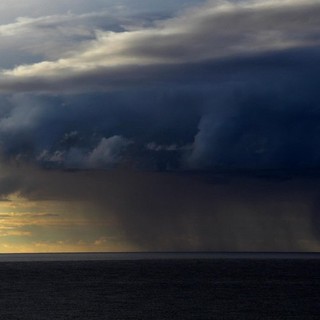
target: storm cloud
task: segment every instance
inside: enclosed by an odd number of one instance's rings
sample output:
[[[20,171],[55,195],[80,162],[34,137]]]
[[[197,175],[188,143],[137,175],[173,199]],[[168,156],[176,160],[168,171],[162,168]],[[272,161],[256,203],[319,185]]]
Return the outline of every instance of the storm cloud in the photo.
[[[113,1],[107,4],[97,1],[86,3],[69,12],[61,2],[52,4],[53,8],[33,14],[13,5],[12,9],[24,13],[0,26],[1,48],[6,59],[1,62],[0,81],[0,152],[3,168],[1,193],[4,200],[10,193],[38,201],[49,198],[56,199],[85,200],[95,206],[94,216],[113,216],[129,240],[146,249],[243,250],[305,250],[316,247],[319,234],[317,197],[319,188],[320,134],[319,83],[320,79],[319,42],[320,5],[318,1],[264,1],[199,1],[189,8],[189,0],[179,6],[174,2],[138,10],[125,1],[117,6]]]
[[[244,2],[210,2],[185,11],[175,17],[158,19],[144,27],[140,17],[136,25],[133,17],[112,18],[109,13],[70,14],[22,19],[12,24],[0,27],[4,35],[11,32],[15,35],[32,30],[39,40],[50,32],[57,36],[48,38],[37,54],[55,58],[4,70],[0,79],[3,96],[3,117],[0,124],[3,157],[24,157],[41,164],[63,167],[103,167],[108,161],[90,161],[90,156],[102,142],[115,137],[128,141],[115,158],[147,168],[184,170],[220,167],[243,168],[302,168],[316,167],[319,161],[318,138],[318,102],[319,58],[318,30],[320,5],[314,1],[285,1],[280,4],[272,1]],[[58,46],[59,40],[69,45]],[[52,51],[49,44],[60,49]],[[37,50],[31,41],[30,47]],[[157,146],[149,149],[150,144]]]

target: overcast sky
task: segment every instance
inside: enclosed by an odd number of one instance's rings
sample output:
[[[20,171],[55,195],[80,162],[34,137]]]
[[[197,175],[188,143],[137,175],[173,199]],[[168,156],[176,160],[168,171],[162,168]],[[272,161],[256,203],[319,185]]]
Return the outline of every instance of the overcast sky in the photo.
[[[319,250],[320,224],[319,205],[320,123],[319,95],[320,67],[320,2],[315,0],[181,1],[132,0],[116,1],[101,0],[83,1],[12,0],[0,4],[0,164],[0,235],[3,239],[0,248],[3,252],[74,251],[184,250],[267,251],[306,251]]]

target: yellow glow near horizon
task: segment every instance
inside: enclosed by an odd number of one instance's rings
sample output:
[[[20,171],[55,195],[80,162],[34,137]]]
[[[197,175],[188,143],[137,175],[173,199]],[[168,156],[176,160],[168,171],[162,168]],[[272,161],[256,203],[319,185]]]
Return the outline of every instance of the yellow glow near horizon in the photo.
[[[91,216],[87,213],[92,209],[88,205],[70,202],[54,201],[32,201],[22,198],[17,195],[11,195],[8,199],[0,203],[0,253],[26,253],[49,252],[93,252],[124,251],[137,250],[139,249],[131,245],[113,233],[115,222],[109,219]]]
[[[0,243],[0,253],[67,253],[71,252],[75,253],[86,252],[131,252],[129,251],[135,252],[140,251],[141,248],[131,245],[128,243],[102,243],[101,245],[97,245],[98,240],[93,243],[84,243],[80,241],[77,243],[73,243],[68,244],[60,241],[54,243],[38,242],[34,242],[30,244],[25,244]]]

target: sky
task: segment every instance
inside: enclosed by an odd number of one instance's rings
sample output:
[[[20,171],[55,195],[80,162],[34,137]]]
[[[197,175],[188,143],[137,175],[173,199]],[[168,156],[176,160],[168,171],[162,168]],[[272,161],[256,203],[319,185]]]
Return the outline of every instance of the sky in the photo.
[[[320,93],[320,2],[316,0],[122,0],[55,0],[12,0],[0,4],[0,252],[219,251],[320,251]]]

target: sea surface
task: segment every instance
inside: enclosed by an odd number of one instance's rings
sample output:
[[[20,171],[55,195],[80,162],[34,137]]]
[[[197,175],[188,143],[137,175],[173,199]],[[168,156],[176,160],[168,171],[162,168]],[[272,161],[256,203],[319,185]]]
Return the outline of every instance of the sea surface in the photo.
[[[320,319],[320,260],[318,254],[216,254],[204,253],[198,254],[186,253],[182,254],[174,253],[139,253],[134,254],[84,254],[0,255],[0,319],[28,319],[32,320],[71,319],[84,320],[103,319],[146,319],[151,320],[168,319],[241,319],[251,320],[268,319]]]

